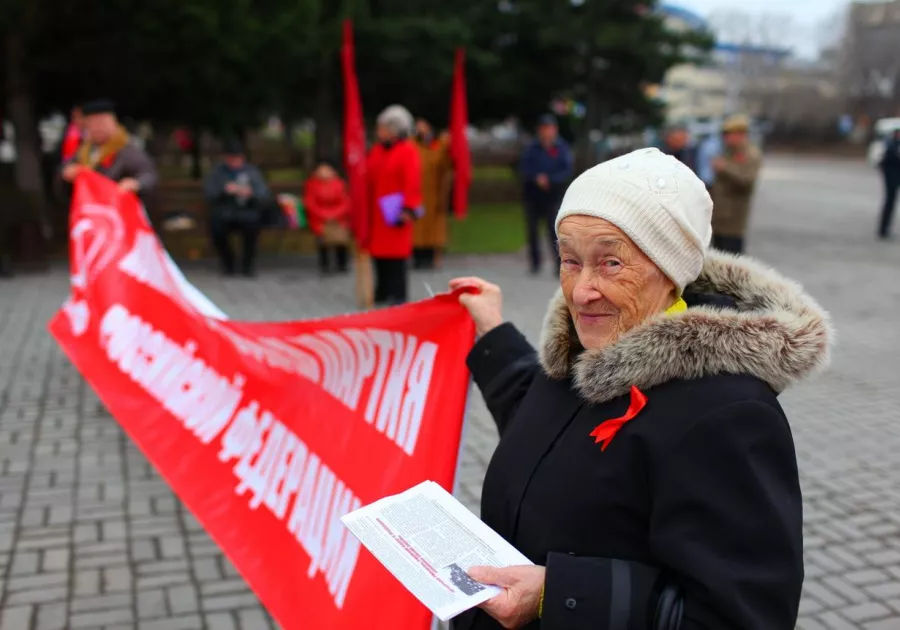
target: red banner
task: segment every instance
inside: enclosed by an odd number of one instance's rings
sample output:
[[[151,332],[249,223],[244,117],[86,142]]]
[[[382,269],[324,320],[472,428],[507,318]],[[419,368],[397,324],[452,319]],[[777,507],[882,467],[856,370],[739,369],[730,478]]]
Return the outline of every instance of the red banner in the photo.
[[[160,246],[136,199],[96,173],[85,173],[76,180],[70,234],[71,295],[49,325],[50,331],[111,412],[235,565],[284,629],[428,628],[432,617],[344,528],[338,518],[355,508],[430,479],[451,490],[456,470],[469,377],[463,361],[475,338],[472,322],[452,295],[381,311],[303,322],[261,323],[229,320],[186,281]]]
[[[341,51],[344,93],[344,134],[343,139],[344,159],[352,205],[352,227],[357,243],[364,246],[368,240],[368,200],[366,157],[366,138],[362,107],[355,66],[355,51],[352,24],[351,20],[344,20],[343,25],[343,41]]]

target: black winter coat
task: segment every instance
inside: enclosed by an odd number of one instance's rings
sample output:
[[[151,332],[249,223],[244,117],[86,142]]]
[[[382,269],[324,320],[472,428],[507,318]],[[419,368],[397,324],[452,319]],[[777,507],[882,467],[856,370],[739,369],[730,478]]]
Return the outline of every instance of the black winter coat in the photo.
[[[799,287],[749,259],[711,253],[700,279],[686,291],[687,312],[655,317],[605,349],[585,351],[578,342],[562,295],[555,297],[547,317],[540,354],[508,323],[483,336],[469,355],[469,366],[502,435],[487,472],[482,493],[482,519],[534,562],[547,567],[543,618],[527,627],[549,630],[645,630],[652,627],[662,585],[679,588],[683,601],[683,630],[791,630],[795,626],[803,578],[802,503],[790,426],[775,396],[781,390],[826,363],[831,336],[827,316]],[[590,434],[597,425],[626,413],[632,384],[646,395],[647,405],[614,436],[604,451]],[[487,630],[501,627],[481,610],[473,610],[455,619],[454,630]]]

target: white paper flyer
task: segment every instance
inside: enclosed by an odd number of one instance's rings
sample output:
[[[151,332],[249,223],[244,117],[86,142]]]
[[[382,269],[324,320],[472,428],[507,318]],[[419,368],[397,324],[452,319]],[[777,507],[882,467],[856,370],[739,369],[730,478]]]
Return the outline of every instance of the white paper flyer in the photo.
[[[441,620],[445,621],[500,594],[500,589],[476,582],[466,572],[472,566],[496,566],[501,567],[534,564],[485,524],[438,484],[426,481],[400,494],[384,498],[343,517],[342,521],[360,541],[406,588]]]

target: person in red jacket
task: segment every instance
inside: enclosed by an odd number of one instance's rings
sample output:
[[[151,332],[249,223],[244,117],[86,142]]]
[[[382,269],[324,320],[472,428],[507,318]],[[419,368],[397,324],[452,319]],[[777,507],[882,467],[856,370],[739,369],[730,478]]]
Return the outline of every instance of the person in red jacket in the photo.
[[[324,273],[330,272],[332,255],[335,259],[338,272],[343,273],[347,271],[350,209],[350,199],[346,184],[339,175],[334,165],[329,160],[320,160],[312,174],[305,184],[303,201],[310,229],[315,234],[317,241],[319,268]]]
[[[407,299],[407,261],[413,252],[413,235],[412,222],[422,214],[422,189],[420,155],[415,145],[409,138],[414,130],[414,119],[408,110],[397,104],[384,109],[377,119],[377,143],[370,151],[367,161],[370,193],[368,250],[373,260],[375,271],[375,283],[374,300],[377,305],[391,305],[404,303]]]

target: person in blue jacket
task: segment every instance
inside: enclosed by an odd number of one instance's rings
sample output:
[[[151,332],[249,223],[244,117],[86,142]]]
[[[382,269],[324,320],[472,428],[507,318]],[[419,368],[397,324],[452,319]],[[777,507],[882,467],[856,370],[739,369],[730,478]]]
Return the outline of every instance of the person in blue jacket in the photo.
[[[558,209],[567,185],[573,174],[573,155],[568,145],[559,135],[556,119],[548,113],[539,119],[537,130],[537,138],[524,151],[521,162],[521,172],[523,180],[523,197],[528,233],[531,273],[536,275],[541,271],[542,257],[538,233],[540,224],[544,223],[555,264],[555,272],[559,273],[559,259],[555,241],[555,221]]]

